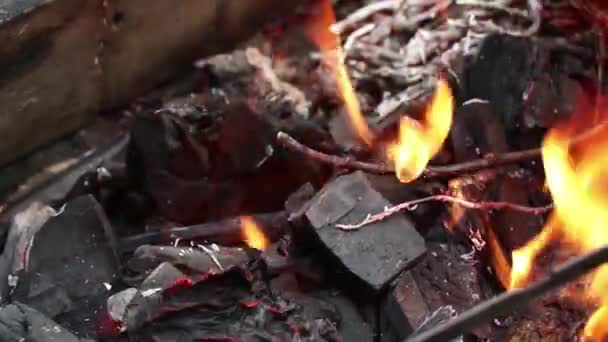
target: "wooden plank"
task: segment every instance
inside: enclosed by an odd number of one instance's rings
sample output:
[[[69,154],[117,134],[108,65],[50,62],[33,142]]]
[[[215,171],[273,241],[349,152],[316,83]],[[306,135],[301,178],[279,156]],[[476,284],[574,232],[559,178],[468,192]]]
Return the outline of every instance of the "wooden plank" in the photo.
[[[262,20],[273,14],[294,7],[294,3],[276,0],[184,0],[177,3],[170,0],[8,0],[0,2],[0,72],[0,166],[44,144],[76,130],[92,119],[97,112],[123,104],[169,78],[196,58],[224,51],[257,31]]]

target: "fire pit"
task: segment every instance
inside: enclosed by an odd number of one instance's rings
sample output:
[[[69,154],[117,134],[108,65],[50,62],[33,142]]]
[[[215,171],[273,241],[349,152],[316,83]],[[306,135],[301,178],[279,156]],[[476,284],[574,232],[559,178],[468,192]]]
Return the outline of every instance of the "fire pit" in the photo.
[[[3,249],[0,258],[0,341],[453,341],[605,340],[608,336],[605,285],[607,279],[608,237],[602,224],[607,213],[603,160],[608,151],[604,113],[605,15],[592,1],[354,0],[303,2],[289,15],[269,22],[255,38],[232,52],[198,60],[187,77],[168,84],[133,102],[120,113],[125,131],[115,143],[81,159],[74,167],[5,210],[2,227]]]

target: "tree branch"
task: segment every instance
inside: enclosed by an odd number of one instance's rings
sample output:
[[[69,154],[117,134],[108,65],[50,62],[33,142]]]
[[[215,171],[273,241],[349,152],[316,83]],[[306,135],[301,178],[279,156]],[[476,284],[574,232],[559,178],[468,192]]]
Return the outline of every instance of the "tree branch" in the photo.
[[[493,155],[486,158],[456,164],[441,166],[428,166],[423,174],[424,178],[454,176],[465,173],[475,172],[481,169],[540,158],[541,154],[540,148],[515,152],[511,152],[499,155]],[[277,143],[293,152],[297,152],[316,160],[324,163],[343,168],[360,170],[372,173],[381,174],[394,173],[394,168],[390,165],[375,163],[371,163],[358,161],[351,158],[331,155],[312,149],[302,144],[284,132],[277,133]]]
[[[498,155],[489,155],[484,158],[456,164],[437,166],[428,166],[422,174],[422,178],[448,177],[477,171],[488,168],[514,163],[533,160],[541,157],[541,148],[506,153]],[[351,158],[331,155],[312,149],[302,144],[284,132],[279,132],[276,138],[278,143],[289,150],[303,154],[311,158],[321,162],[343,168],[361,170],[367,172],[379,174],[386,174],[395,172],[393,166],[384,164],[363,162],[355,160]],[[591,140],[595,137],[608,134],[608,120],[598,124],[582,133],[574,137],[570,140],[570,144],[574,146],[587,140]]]

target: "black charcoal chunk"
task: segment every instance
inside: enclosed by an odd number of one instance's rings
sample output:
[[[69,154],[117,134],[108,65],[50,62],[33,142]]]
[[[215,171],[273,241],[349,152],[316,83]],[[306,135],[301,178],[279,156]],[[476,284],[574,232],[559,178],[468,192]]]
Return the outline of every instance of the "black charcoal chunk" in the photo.
[[[100,205],[92,196],[88,195],[76,199],[66,204],[55,216],[51,217],[32,239],[26,258],[25,269],[18,276],[18,282],[15,292],[16,299],[29,305],[54,319],[79,335],[90,336],[95,333],[96,313],[108,298],[111,285],[117,276],[117,261],[110,242],[111,227]]]
[[[425,242],[409,220],[404,215],[394,215],[384,220],[367,225],[358,229],[347,231],[335,226],[339,224],[357,224],[371,214],[379,213],[392,204],[373,188],[369,180],[363,172],[355,172],[348,175],[342,176],[327,184],[312,201],[306,215],[323,244],[335,255],[346,268],[376,290],[380,290],[405,269],[413,265],[426,251]]]

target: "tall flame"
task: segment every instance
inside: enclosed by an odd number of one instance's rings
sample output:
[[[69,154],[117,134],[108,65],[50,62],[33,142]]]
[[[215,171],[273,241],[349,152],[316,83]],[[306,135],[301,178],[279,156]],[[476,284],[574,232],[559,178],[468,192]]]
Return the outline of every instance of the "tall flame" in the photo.
[[[423,122],[418,122],[407,117],[403,118],[400,123],[399,134],[399,139],[397,143],[389,148],[388,154],[390,159],[394,160],[396,175],[400,181],[406,183],[414,180],[421,175],[428,163],[437,153],[441,148],[444,141],[447,138],[452,121],[454,106],[452,93],[447,82],[443,79],[439,79],[436,89],[430,104],[424,114]]]
[[[511,288],[524,287],[530,280],[534,261],[541,251],[551,244],[558,243],[561,248],[577,254],[585,253],[608,244],[608,230],[605,225],[608,220],[608,196],[605,190],[608,183],[608,135],[603,131],[573,148],[571,144],[572,127],[554,128],[548,133],[543,143],[542,153],[547,185],[552,195],[555,209],[547,225],[539,235],[525,246],[513,253],[513,267],[511,275]],[[608,292],[606,288],[608,281],[608,266],[601,266],[589,276],[590,285],[585,292],[585,301],[589,300],[600,305],[587,323],[582,333],[587,341],[601,341],[608,338]]]
[[[240,219],[241,224],[241,228],[244,242],[250,247],[261,251],[265,250],[270,244],[269,240],[265,235],[262,230],[252,218],[248,216],[242,216]]]
[[[373,144],[374,137],[361,111],[359,103],[344,63],[344,54],[341,47],[340,37],[329,29],[336,21],[333,6],[330,0],[320,0],[318,9],[319,13],[310,22],[307,26],[307,31],[308,35],[317,45],[321,51],[323,60],[335,75],[338,91],[343,101],[350,124],[360,139],[369,146]]]

